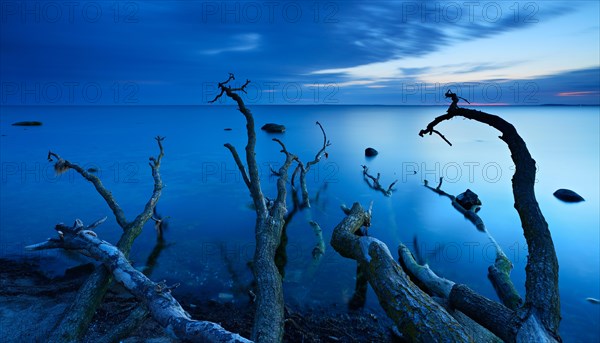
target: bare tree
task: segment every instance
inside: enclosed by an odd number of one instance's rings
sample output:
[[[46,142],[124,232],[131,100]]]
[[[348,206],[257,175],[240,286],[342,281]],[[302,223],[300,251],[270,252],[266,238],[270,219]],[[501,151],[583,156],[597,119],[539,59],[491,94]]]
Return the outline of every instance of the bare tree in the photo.
[[[526,270],[526,296],[523,304],[509,279],[510,261],[502,258],[501,249],[497,249],[496,263],[490,269],[490,274],[498,271],[496,282],[505,283],[506,288],[496,290],[506,306],[481,296],[467,287],[437,276],[427,265],[419,265],[405,246],[401,244],[399,248],[400,259],[405,270],[393,260],[386,246],[375,238],[354,234],[362,227],[370,227],[371,213],[356,203],[335,229],[331,243],[335,250],[345,257],[351,258],[366,264],[369,282],[374,289],[382,306],[407,340],[419,342],[444,341],[463,342],[495,339],[489,332],[507,342],[561,342],[558,327],[560,320],[560,303],[558,289],[558,264],[550,232],[536,200],[534,190],[535,164],[523,140],[512,125],[501,118],[487,113],[458,107],[459,96],[449,91],[445,95],[453,100],[446,114],[435,118],[419,135],[436,133],[451,146],[450,140],[434,128],[442,122],[460,116],[487,124],[499,130],[503,134],[499,137],[508,145],[516,170],[512,180],[515,207],[520,217],[529,252]],[[485,230],[483,223],[473,211],[454,206],[481,230]],[[437,188],[428,187],[439,194],[450,197],[454,204],[455,198],[441,190],[441,181]],[[425,293],[406,276],[405,269],[431,296]],[[448,311],[437,303],[448,305]],[[479,327],[473,327],[473,322],[479,323]]]
[[[71,169],[79,174],[93,185],[112,211],[118,224],[122,228],[123,233],[116,246],[127,258],[134,241],[141,232],[143,227],[152,216],[154,208],[160,197],[163,187],[160,171],[160,166],[164,153],[162,142],[164,138],[157,135],[156,139],[159,149],[159,156],[150,158],[149,164],[154,182],[153,191],[142,212],[136,216],[133,221],[127,221],[124,212],[111,193],[102,183],[99,177],[87,171],[78,165],[62,158],[51,150],[48,154],[48,160],[55,163],[54,168],[59,173]],[[89,276],[79,290],[74,301],[66,311],[49,338],[49,342],[71,342],[80,341],[86,331],[112,280],[110,272],[104,267],[100,266]],[[142,317],[146,315],[142,310],[133,314]]]
[[[285,161],[281,167],[276,173],[278,177],[277,184],[277,194],[275,200],[266,198],[262,192],[255,150],[256,140],[255,125],[252,113],[245,105],[238,92],[244,92],[250,82],[248,79],[240,88],[233,88],[228,84],[236,78],[231,73],[227,80],[218,84],[220,93],[209,103],[213,103],[222,96],[226,95],[237,103],[238,109],[245,117],[247,133],[246,156],[247,170],[234,146],[228,143],[224,146],[229,149],[248,188],[252,197],[257,217],[255,228],[256,242],[253,264],[253,272],[257,287],[256,310],[252,335],[252,339],[257,342],[278,342],[282,341],[284,329],[284,303],[282,285],[282,278],[275,263],[275,253],[280,243],[286,210],[286,184],[288,177],[288,170],[292,162],[297,159],[294,155],[288,152],[283,142],[276,138],[272,139],[280,145],[285,156]]]

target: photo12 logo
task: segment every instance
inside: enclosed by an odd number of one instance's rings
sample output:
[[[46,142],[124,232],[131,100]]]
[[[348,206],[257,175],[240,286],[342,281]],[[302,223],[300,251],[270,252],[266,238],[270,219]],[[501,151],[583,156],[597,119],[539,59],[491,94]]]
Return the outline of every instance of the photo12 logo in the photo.
[[[339,6],[337,2],[324,2],[316,1],[312,2],[280,1],[265,1],[261,2],[251,1],[203,1],[201,7],[201,23],[241,24],[252,24],[259,23],[263,24],[292,23],[290,24],[311,22],[314,23],[338,23],[338,18]]]
[[[67,24],[72,24],[108,22],[130,24],[139,22],[140,18],[139,14],[140,8],[138,2],[128,1],[27,1],[0,1],[0,23],[5,24],[38,24],[47,23],[52,24],[56,23]]]
[[[13,82],[9,81],[2,81],[0,85],[0,104],[4,105],[51,104],[132,104],[139,102],[138,96],[140,88],[136,82],[128,81],[116,81],[111,83],[99,82],[62,81],[58,82],[52,81],[48,82],[28,81]]]
[[[1,175],[0,180],[2,185],[11,184],[38,184],[43,182],[50,183],[65,182],[72,183],[80,181],[87,182],[71,168],[64,173],[57,173],[53,163],[27,162],[11,162],[7,161],[1,163],[0,168]],[[132,162],[112,162],[105,166],[101,166],[95,163],[88,163],[80,165],[82,169],[100,178],[103,182],[122,183],[136,183],[140,182],[139,176],[140,172],[140,168],[139,164]]]
[[[403,23],[419,22],[424,23],[459,23],[484,24],[497,23],[501,21],[505,22],[522,23],[538,23],[539,6],[538,2],[526,1],[527,2],[519,1],[447,1],[403,1],[400,10],[399,17]]]
[[[424,82],[404,83],[400,85],[401,101],[404,104],[416,103],[425,104],[444,104],[450,102],[444,98],[445,91],[450,90],[471,103],[476,104],[514,104],[531,105],[539,103],[539,87],[537,83],[532,81],[513,81],[509,82],[490,82],[440,83],[428,83]]]

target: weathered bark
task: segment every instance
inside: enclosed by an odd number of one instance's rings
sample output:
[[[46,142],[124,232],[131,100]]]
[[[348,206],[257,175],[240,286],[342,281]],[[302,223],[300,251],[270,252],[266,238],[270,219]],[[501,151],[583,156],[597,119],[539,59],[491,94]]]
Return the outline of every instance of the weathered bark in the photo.
[[[146,276],[131,265],[124,254],[115,246],[98,238],[96,233],[91,230],[101,224],[106,218],[85,227],[78,218],[72,228],[63,224],[59,224],[55,227],[60,238],[50,239],[45,242],[25,247],[29,250],[61,249],[77,251],[102,263],[122,285],[147,307],[153,318],[173,337],[194,342],[251,342],[237,334],[229,332],[216,323],[204,321],[198,321],[191,319],[189,315],[171,295],[171,288],[162,283],[156,283],[150,280]]]
[[[513,268],[513,264],[512,263],[498,246],[497,247],[495,263],[488,267],[488,276],[498,296],[504,305],[510,309],[515,310],[521,307],[523,302],[521,297],[515,287],[514,284],[510,278],[510,274]]]
[[[518,339],[525,337],[551,338],[555,340],[560,340],[558,329],[560,321],[560,301],[558,285],[558,263],[551,235],[546,222],[538,205],[534,191],[536,167],[524,141],[520,136],[514,126],[498,116],[479,111],[457,107],[458,96],[448,90],[446,97],[452,98],[452,103],[447,113],[434,119],[425,129],[419,132],[420,137],[426,134],[438,133],[446,142],[451,143],[434,128],[442,122],[460,116],[489,125],[499,130],[502,134],[499,138],[506,143],[511,153],[511,157],[515,165],[515,173],[512,179],[513,194],[515,202],[514,206],[519,214],[525,238],[527,242],[529,255],[526,267],[526,296],[524,306],[519,310],[523,312],[524,323],[518,335]]]
[[[427,288],[426,290],[437,296],[447,300],[452,307],[460,311],[479,324],[507,342],[515,342],[517,328],[520,326],[520,321],[515,312],[507,308],[502,305],[477,294],[464,285],[456,284],[452,281],[442,278],[437,275],[426,265],[419,265],[415,260],[409,249],[401,243],[398,249],[399,257],[403,266],[409,270],[411,275],[417,278],[421,284]]]
[[[164,151],[162,144],[164,137],[156,136],[156,140],[159,147],[159,154],[156,158],[150,157],[150,164],[154,185],[153,192],[141,213],[131,222],[127,221],[124,212],[113,197],[111,192],[106,189],[99,178],[77,165],[63,159],[54,152],[48,152],[48,160],[52,162],[55,157],[55,171],[60,172],[72,169],[78,173],[85,179],[94,185],[98,193],[102,196],[113,213],[118,224],[124,231],[116,246],[128,257],[133,242],[141,232],[144,225],[152,216],[153,210],[161,194],[163,186],[159,170]],[[111,274],[102,266],[97,268],[86,280],[78,292],[74,301],[66,311],[49,338],[49,342],[75,342],[80,340],[87,329],[111,282]]]
[[[368,171],[368,167],[366,165],[362,165],[363,171],[363,176],[365,181],[369,186],[370,187],[381,192],[386,196],[388,197],[392,195],[394,185],[399,181],[397,180],[396,180],[390,184],[388,188],[387,189],[382,186],[379,181],[381,176],[380,173],[377,173],[377,177],[372,176]],[[372,183],[368,180],[372,180]]]
[[[246,106],[237,92],[244,92],[250,81],[248,80],[240,88],[232,88],[226,84],[235,79],[232,73],[227,80],[217,85],[221,91],[210,103],[214,102],[225,94],[238,104],[238,109],[244,116],[246,120],[247,135],[246,154],[247,172],[235,148],[230,144],[225,144],[232,154],[235,161],[252,196],[257,216],[255,231],[256,245],[253,263],[253,272],[257,287],[256,310],[252,335],[252,339],[258,342],[282,342],[284,326],[284,305],[282,285],[282,278],[275,263],[276,250],[280,244],[286,209],[286,184],[288,177],[288,170],[292,162],[298,158],[288,152],[284,144],[279,139],[272,139],[280,144],[286,157],[285,162],[276,174],[278,175],[276,200],[267,200],[262,193],[255,151],[256,139],[254,119],[252,113]]]
[[[371,237],[354,235],[363,226],[370,226],[370,214],[364,211],[360,204],[355,203],[347,216],[335,227],[331,241],[333,247],[341,256],[353,259],[365,264],[369,282],[377,295],[381,305],[400,331],[408,340],[418,342],[438,342],[442,341],[463,342],[472,341],[460,324],[438,304],[411,282],[400,266],[395,262],[386,246],[380,241]]]

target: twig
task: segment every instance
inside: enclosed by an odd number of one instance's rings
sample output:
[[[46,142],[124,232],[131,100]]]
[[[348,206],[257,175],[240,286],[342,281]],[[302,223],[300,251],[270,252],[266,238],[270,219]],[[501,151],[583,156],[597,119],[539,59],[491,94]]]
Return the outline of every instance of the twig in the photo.
[[[363,174],[365,181],[370,187],[376,190],[381,191],[384,195],[388,197],[392,195],[394,185],[399,181],[397,180],[396,180],[390,184],[388,188],[387,189],[383,188],[379,181],[381,176],[380,173],[377,173],[377,177],[372,176],[368,171],[368,167],[366,165],[362,165],[363,170]],[[369,181],[369,178],[373,182],[372,185]]]

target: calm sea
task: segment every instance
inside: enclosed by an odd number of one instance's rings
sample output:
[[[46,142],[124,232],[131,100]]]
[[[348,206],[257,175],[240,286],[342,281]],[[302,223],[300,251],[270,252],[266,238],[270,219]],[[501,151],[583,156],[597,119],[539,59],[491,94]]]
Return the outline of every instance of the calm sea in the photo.
[[[94,168],[131,220],[141,211],[153,188],[148,158],[159,153],[153,136],[166,136],[161,172],[165,186],[157,211],[171,223],[151,278],[183,283],[176,292],[204,298],[229,299],[243,303],[248,299],[242,291],[252,280],[247,264],[253,258],[255,217],[248,192],[224,143],[231,143],[244,153],[245,127],[244,117],[232,106],[172,107],[0,107],[1,190],[0,195],[0,255],[16,258],[23,255],[43,257],[49,273],[58,273],[86,259],[54,250],[36,254],[23,252],[23,246],[54,236],[54,224],[79,218],[88,223],[106,215],[110,219],[97,230],[102,239],[115,243],[121,232],[105,203],[90,184],[71,171],[57,177],[46,158],[48,149],[87,168]],[[314,122],[321,121],[331,142],[327,157],[307,175],[314,206],[297,213],[289,223],[285,285],[287,301],[298,306],[345,306],[354,290],[356,263],[342,258],[328,245],[334,226],[344,217],[338,206],[359,201],[366,207],[373,200],[373,219],[369,234],[386,242],[394,254],[399,241],[413,247],[415,240],[431,267],[441,275],[469,286],[492,299],[497,298],[487,278],[487,267],[494,261],[494,249],[486,235],[478,231],[452,208],[448,200],[423,187],[424,178],[435,184],[440,177],[444,177],[443,190],[456,195],[470,188],[484,202],[479,215],[515,266],[512,279],[523,296],[527,249],[513,201],[510,181],[514,170],[508,149],[492,127],[457,118],[438,127],[453,144],[452,148],[435,136],[419,137],[418,132],[432,119],[446,111],[441,107],[335,106],[253,106],[258,128],[269,121],[286,125],[288,131],[276,136],[258,131],[257,157],[261,168],[263,191],[274,198],[275,182],[268,169],[280,165],[284,158],[271,138],[278,137],[304,161],[312,159],[322,143],[321,132]],[[600,306],[585,301],[587,297],[600,298],[599,171],[600,108],[596,107],[488,107],[482,109],[501,116],[515,125],[538,164],[536,196],[553,235],[559,260],[562,315],[561,332],[566,341],[590,342],[599,340]],[[148,223],[130,255],[136,267],[143,268],[156,245],[156,236],[152,223]],[[363,163],[374,173],[380,173],[383,185],[399,180],[391,198],[369,188],[361,175]],[[319,266],[313,266],[311,253],[317,241],[310,220],[319,222],[328,248]],[[551,194],[559,188],[569,188],[581,194],[587,201],[576,204],[562,203]],[[369,290],[367,307],[371,312],[382,313],[373,292]],[[16,127],[11,123],[24,120],[42,120],[42,127]],[[375,147],[380,153],[375,159],[365,160],[364,148]]]

